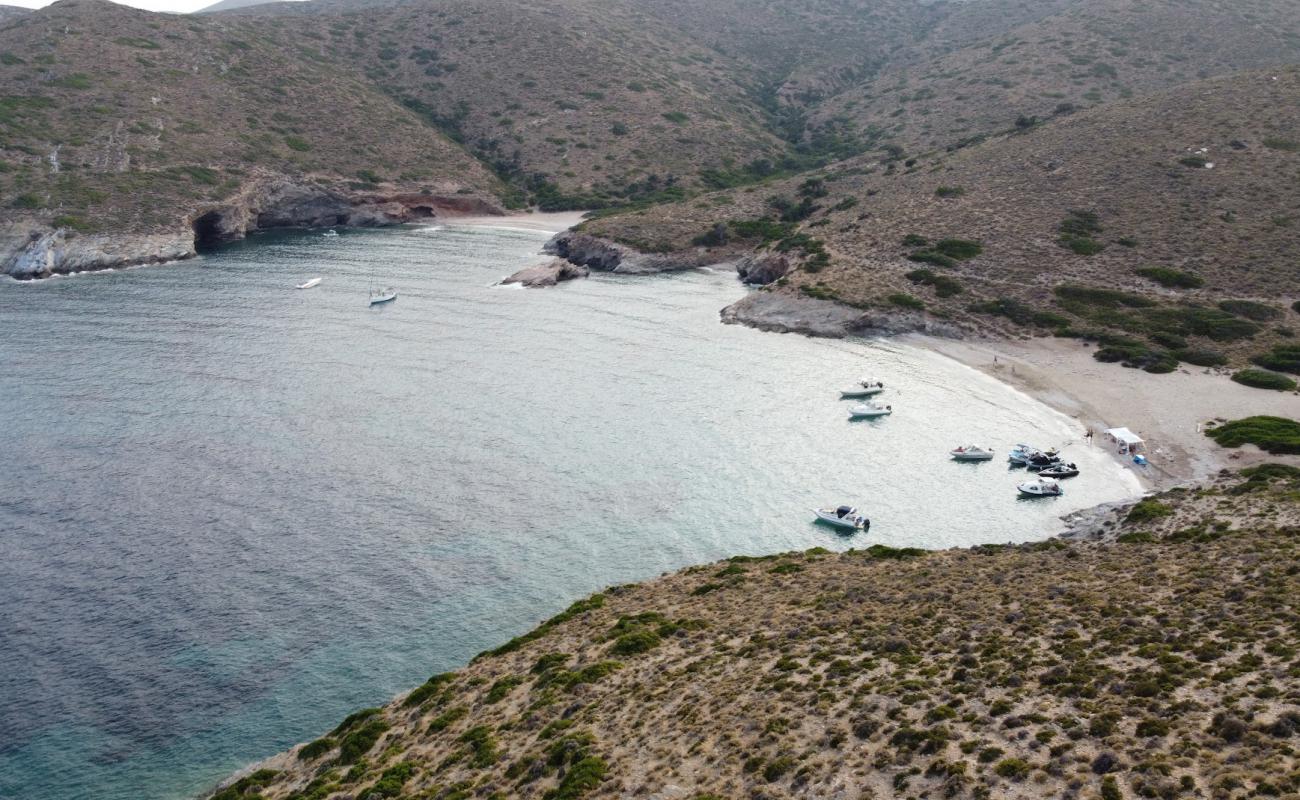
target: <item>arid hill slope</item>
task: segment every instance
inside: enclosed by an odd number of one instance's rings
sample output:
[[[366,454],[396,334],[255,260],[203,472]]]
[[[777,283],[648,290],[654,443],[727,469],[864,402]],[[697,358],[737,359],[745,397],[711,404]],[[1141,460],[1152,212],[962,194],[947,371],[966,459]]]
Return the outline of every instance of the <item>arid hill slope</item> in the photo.
[[[970,3],[947,19],[907,57],[894,57],[872,80],[862,82],[817,105],[814,120],[845,116],[864,128],[875,127],[885,139],[911,153],[953,146],[976,137],[1012,128],[1020,117],[1041,118],[1228,73],[1300,62],[1300,3],[1293,0],[1257,0],[1234,4],[1180,0],[1089,0],[1070,4],[1042,4],[1039,15],[1021,22],[1001,4]],[[975,26],[972,18],[997,12],[1000,26]]]
[[[1268,308],[1245,307],[1246,325],[1210,317],[1169,326],[1189,341],[1172,349],[1256,347],[1269,342],[1274,326],[1295,325],[1289,305],[1300,295],[1300,143],[1295,132],[1300,129],[1300,70],[1291,68],[1215,79],[1061,118],[960,150],[906,161],[848,160],[812,176],[726,191],[687,202],[587,222],[584,230],[655,251],[676,251],[725,222],[727,245],[700,259],[723,260],[749,250],[783,251],[794,267],[773,291],[831,298],[862,308],[909,308],[910,302],[890,295],[910,294],[957,327],[1014,327],[997,309],[973,312],[971,304],[1009,298],[1018,318],[1039,311],[1057,315],[1038,320],[1039,329],[1122,328],[1140,336],[1159,332],[1146,326],[1157,314],[1143,306],[1212,306],[1224,299],[1245,299],[1267,304]],[[1190,274],[1191,288],[1167,287],[1135,272],[1153,266]],[[1134,292],[1141,297],[1060,295],[1061,284]]]
[[[1300,670],[1294,632],[1300,618],[1295,468],[1278,467],[1230,478],[1199,492],[1175,492],[1137,507],[1112,544],[1041,544],[926,553],[877,547],[835,555],[823,551],[733,560],[595,594],[534,630],[382,708],[358,712],[324,738],[270,761],[215,797],[311,798],[674,798],[1095,797],[1286,796],[1300,791],[1300,768],[1294,746],[1300,727]]]
[[[287,46],[255,22],[226,17],[157,15],[97,0],[66,0],[17,19],[0,28],[0,165],[0,202],[7,218],[30,218],[80,232],[174,229],[206,205],[233,197],[257,176],[286,176],[341,187],[357,183],[377,190],[399,186],[406,191],[491,197],[500,184],[491,172],[419,117],[359,77]]]

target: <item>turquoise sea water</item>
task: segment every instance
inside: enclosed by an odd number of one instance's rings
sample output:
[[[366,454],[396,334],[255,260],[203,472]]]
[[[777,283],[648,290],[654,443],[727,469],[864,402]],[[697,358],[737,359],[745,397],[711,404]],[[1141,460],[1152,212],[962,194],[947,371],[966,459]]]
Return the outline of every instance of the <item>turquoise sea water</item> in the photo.
[[[1022,502],[1006,464],[955,465],[946,454],[956,444],[1070,444],[1080,433],[1066,418],[972,370],[927,352],[889,342],[843,342],[774,335],[717,323],[717,311],[744,293],[732,275],[706,272],[637,278],[597,276],[544,291],[494,286],[502,276],[536,261],[544,233],[450,226],[377,231],[263,236],[190,262],[25,284],[0,282],[0,465],[0,799],[162,800],[193,796],[233,769],[327,730],[351,709],[377,703],[518,633],[598,588],[733,554],[882,544],[940,547],[1041,538],[1055,531],[1059,514],[1138,492],[1136,482],[1098,450],[1072,443],[1067,454],[1085,469],[1063,498]],[[894,417],[850,425],[837,390],[866,375],[885,380]],[[874,521],[869,534],[848,538],[810,523],[810,506],[857,503]],[[396,286],[400,299],[387,307],[367,308],[366,289],[375,280]],[[316,290],[291,288],[314,275],[325,279]]]

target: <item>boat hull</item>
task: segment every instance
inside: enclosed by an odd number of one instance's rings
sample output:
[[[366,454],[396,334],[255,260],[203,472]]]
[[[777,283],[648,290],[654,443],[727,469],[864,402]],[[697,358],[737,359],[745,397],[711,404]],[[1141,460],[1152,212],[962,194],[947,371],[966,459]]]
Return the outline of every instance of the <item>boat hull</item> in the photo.
[[[371,306],[389,303],[397,299],[397,294],[374,298],[370,298],[369,304]]]

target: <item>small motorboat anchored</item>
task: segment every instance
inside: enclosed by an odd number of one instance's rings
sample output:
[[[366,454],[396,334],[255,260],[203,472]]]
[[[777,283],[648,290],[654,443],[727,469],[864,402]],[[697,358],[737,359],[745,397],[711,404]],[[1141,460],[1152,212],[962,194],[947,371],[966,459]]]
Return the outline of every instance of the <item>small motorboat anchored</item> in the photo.
[[[1017,488],[1022,495],[1033,497],[1038,497],[1059,496],[1063,494],[1063,490],[1057,482],[1053,480],[1039,478],[1034,480],[1025,482],[1018,485]]]
[[[1060,464],[1063,461],[1057,451],[1053,450],[1045,453],[1036,453],[1029,455],[1024,465],[1028,471],[1035,472]]]
[[[1078,476],[1080,472],[1076,464],[1072,463],[1060,463],[1040,470],[1039,469],[1038,474],[1040,478],[1060,479]]]
[[[333,229],[329,229],[321,235],[328,237],[335,237],[339,235],[337,231]]]
[[[392,287],[383,289],[370,291],[369,304],[370,306],[391,302],[397,298],[397,292]]]
[[[322,282],[323,278],[319,277],[316,277],[296,286],[297,289],[309,289],[318,285]]]
[[[841,391],[841,399],[851,399],[871,397],[884,391],[883,383],[877,380],[869,379],[865,379],[858,382],[858,384],[853,388]]]
[[[849,530],[868,530],[871,522],[854,507],[842,505],[835,508],[815,509],[813,511],[819,521],[838,528]]]
[[[954,460],[967,462],[986,461],[992,460],[994,456],[994,450],[983,448],[976,445],[965,445],[953,449],[950,454]]]
[[[855,405],[849,409],[849,416],[850,420],[876,418],[892,414],[892,406],[888,405],[884,405],[874,402]]]

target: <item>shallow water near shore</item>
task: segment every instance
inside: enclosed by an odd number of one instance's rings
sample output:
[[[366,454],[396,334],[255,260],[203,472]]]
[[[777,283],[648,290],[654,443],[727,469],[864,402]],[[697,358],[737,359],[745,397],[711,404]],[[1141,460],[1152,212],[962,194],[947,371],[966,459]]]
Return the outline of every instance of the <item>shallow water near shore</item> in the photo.
[[[0,461],[8,471],[0,497],[0,798],[158,800],[193,796],[232,770],[326,731],[350,710],[378,703],[521,632],[598,588],[740,553],[884,545],[934,547],[1040,539],[1060,530],[1060,514],[1138,493],[1137,482],[1058,413],[957,362],[905,345],[806,339],[718,324],[718,309],[743,295],[733,275],[711,271],[637,278],[598,276],[542,291],[494,286],[501,277],[537,261],[544,232],[449,225],[381,231],[265,235],[186,263],[24,284],[0,283]],[[1018,441],[1061,446],[1084,471],[1061,498],[1019,501],[1004,452]],[[893,417],[850,424],[837,390],[867,375],[886,381]],[[810,523],[809,507],[854,502],[873,519],[870,533],[847,537]],[[992,464],[955,464],[946,451],[971,441],[998,448]],[[396,303],[369,309],[365,291],[375,281],[397,288]],[[315,290],[292,289],[315,275],[325,279]]]

